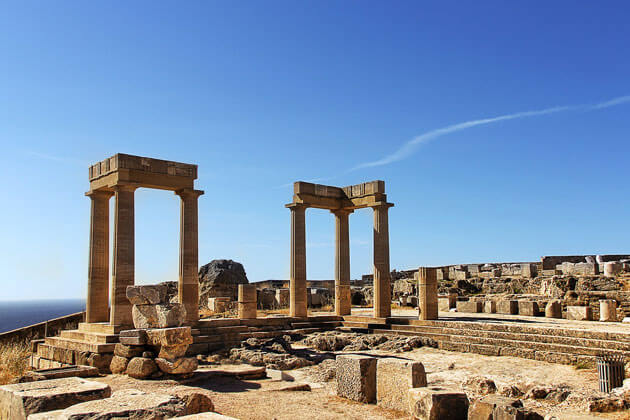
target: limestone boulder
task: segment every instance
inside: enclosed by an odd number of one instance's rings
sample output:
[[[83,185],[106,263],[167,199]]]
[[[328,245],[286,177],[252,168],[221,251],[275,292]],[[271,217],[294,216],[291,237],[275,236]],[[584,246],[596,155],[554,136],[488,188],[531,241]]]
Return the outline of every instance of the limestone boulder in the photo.
[[[132,308],[132,314],[134,327],[139,329],[152,328],[159,328],[178,327],[184,324],[186,316],[186,311],[184,305],[177,303],[166,303],[168,304],[144,305],[134,305]]]
[[[148,344],[154,346],[171,346],[188,344],[192,344],[193,340],[190,327],[176,327],[174,328],[170,328],[150,329],[146,330]]]
[[[126,295],[130,302],[134,305],[161,304],[166,302],[167,294],[167,287],[164,285],[136,285],[132,286],[127,286]]]
[[[77,404],[62,410],[38,414],[29,418],[33,420],[41,420],[102,419],[163,419],[182,416],[186,414],[186,407],[185,402],[175,396],[165,394],[149,393],[132,389],[128,389],[115,392],[108,398]]]
[[[140,357],[133,357],[129,362],[127,366],[126,373],[129,376],[138,379],[145,379],[151,377],[158,369],[156,362],[152,359]]]
[[[158,357],[164,359],[173,360],[185,356],[186,352],[188,348],[188,344],[181,344],[183,345],[165,346],[161,346],[159,349]]]
[[[185,403],[186,407],[186,414],[189,415],[210,412],[214,410],[214,405],[210,397],[206,394],[199,392],[175,391],[175,396],[181,399]]]
[[[125,372],[126,371],[129,360],[128,358],[115,355],[114,356],[110,364],[110,369],[111,373],[116,374],[121,374]]]
[[[232,260],[218,259],[220,260],[214,260],[200,268],[199,273],[199,297],[202,304],[208,303],[208,298],[215,297],[229,297],[235,302],[238,297],[238,284],[249,284],[243,265]]]
[[[155,362],[160,370],[165,373],[175,375],[192,373],[197,369],[198,365],[198,361],[196,358],[188,357],[183,357],[178,359],[173,360],[169,360],[161,358],[156,358]]]
[[[437,387],[421,387],[408,389],[408,411],[415,419],[424,420],[440,420],[444,419],[457,420],[468,420],[468,415],[469,401],[465,393]]]
[[[75,377],[54,379],[0,386],[0,419],[20,420],[25,419],[30,415],[61,409],[87,401],[105,398],[111,396],[111,390],[108,385],[98,382]]]

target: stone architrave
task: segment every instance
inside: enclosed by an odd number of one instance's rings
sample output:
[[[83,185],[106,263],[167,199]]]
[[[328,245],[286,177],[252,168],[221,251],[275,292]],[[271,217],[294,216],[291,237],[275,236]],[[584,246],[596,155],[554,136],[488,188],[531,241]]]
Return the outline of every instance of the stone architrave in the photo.
[[[194,181],[197,177],[197,166],[182,163],[123,154],[117,154],[89,167],[90,190],[86,194],[92,201],[86,319],[86,323],[107,322],[112,326],[127,327],[132,325],[132,304],[126,296],[126,287],[134,285],[135,262],[134,213],[134,193],[137,188],[151,188],[174,191],[181,197],[180,273],[179,300],[188,309],[186,321],[194,324],[198,319],[198,286],[197,273],[198,257],[197,198],[204,192],[194,190]],[[111,284],[108,283],[109,247],[109,222],[108,199],[115,195],[114,214],[114,231]],[[133,296],[134,300],[143,300],[143,296]]]
[[[437,283],[437,273],[435,268],[427,267],[420,267],[418,271],[418,287],[419,303],[418,301],[419,317],[420,320],[433,320],[438,319],[438,306]]]
[[[351,311],[350,269],[349,227],[348,219],[349,214],[353,211],[343,210],[333,210],[332,212],[335,216],[336,225],[335,244],[335,311],[338,316],[350,315]]]

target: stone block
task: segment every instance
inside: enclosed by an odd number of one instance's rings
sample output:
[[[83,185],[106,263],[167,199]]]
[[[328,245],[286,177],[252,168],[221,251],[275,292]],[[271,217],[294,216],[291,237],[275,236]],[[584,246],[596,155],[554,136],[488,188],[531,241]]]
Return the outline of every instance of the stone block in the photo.
[[[111,363],[110,364],[110,369],[111,373],[116,374],[121,374],[125,372],[126,371],[129,360],[128,358],[115,355],[112,359]]]
[[[147,338],[147,344],[155,346],[168,346],[188,344],[192,344],[193,340],[190,327],[178,327],[174,328],[170,328],[150,329],[146,330]]]
[[[120,332],[119,337],[119,343],[127,345],[143,345],[147,344],[147,338],[146,331],[141,329],[135,329],[133,330],[124,330]]]
[[[182,326],[186,318],[186,310],[183,304],[177,303],[167,303],[169,304],[145,305],[134,305],[132,308],[133,323],[135,328],[160,328],[177,327]]]
[[[83,419],[162,419],[182,416],[186,414],[186,404],[180,398],[165,394],[149,393],[132,389],[125,389],[113,393],[110,398],[80,403],[64,409],[48,413],[43,413],[32,416],[29,420],[60,420]]]
[[[377,359],[372,357],[359,355],[338,355],[336,359],[336,371],[337,395],[341,397],[364,403],[373,403],[376,399],[376,381]]]
[[[208,309],[216,313],[220,313],[227,312],[229,308],[231,301],[231,297],[212,297],[208,299]]]
[[[138,379],[145,379],[151,377],[157,370],[156,364],[153,359],[141,357],[135,357],[130,360],[127,366],[126,373],[128,376]]]
[[[497,306],[496,301],[490,300],[488,300],[484,302],[484,312],[487,313],[496,313],[497,311]]]
[[[616,311],[617,309],[616,300],[604,299],[599,301],[600,305],[600,316],[599,320],[602,322],[617,322],[617,315]]]
[[[545,308],[545,317],[550,318],[558,318],[558,319],[562,318],[562,305],[560,300],[553,300],[549,302],[548,302]]]
[[[592,320],[592,309],[588,306],[567,306],[567,320],[581,320],[588,321]]]
[[[527,416],[528,411],[523,409],[523,404],[521,400],[498,395],[491,395],[482,398],[474,402],[470,407],[468,415],[468,420],[500,420],[516,419],[523,420],[536,418]]]
[[[519,309],[517,300],[501,300],[497,301],[497,313],[504,314],[509,314],[514,315],[518,314],[518,309]]]
[[[30,415],[62,409],[86,401],[105,398],[111,396],[111,388],[106,384],[75,377],[54,379],[23,383],[0,386],[0,420],[20,420],[25,419]]]
[[[185,356],[187,350],[189,346],[186,344],[182,345],[166,346],[160,346],[158,357],[164,359],[173,360]]]
[[[442,312],[448,312],[450,309],[450,299],[447,297],[438,297],[438,310]]]
[[[482,302],[473,300],[463,301],[458,300],[456,306],[457,312],[478,313],[482,312]]]
[[[539,310],[537,302],[522,300],[518,300],[518,311],[519,315],[526,316],[539,316]]]
[[[454,273],[454,280],[465,280],[469,278],[470,276],[468,272],[467,271],[457,270]]]
[[[257,309],[256,302],[249,302],[245,303],[241,302],[238,302],[238,319],[255,319],[257,316]]]
[[[377,404],[385,408],[403,411],[407,411],[407,394],[409,388],[425,387],[427,383],[426,375],[424,367],[422,363],[418,361],[394,358],[383,358],[378,360],[377,364],[376,379],[376,392]]]
[[[444,419],[455,420],[468,420],[468,414],[469,402],[465,393],[436,387],[422,387],[408,389],[408,411],[415,419],[424,420],[440,420]]]
[[[183,357],[178,359],[172,360],[168,360],[161,358],[156,358],[155,361],[159,369],[163,372],[169,374],[185,374],[194,372],[198,366],[198,362],[196,358],[190,357]]]
[[[256,286],[252,284],[238,284],[238,303],[257,303],[257,293]]]
[[[277,303],[280,308],[288,307],[290,303],[290,290],[287,288],[276,289],[276,299]]]
[[[80,364],[94,367],[98,368],[100,373],[106,374],[110,372],[109,367],[111,363],[113,357],[112,353],[101,354],[97,353],[89,353],[84,363],[80,363]]]
[[[134,285],[132,286],[127,286],[126,293],[127,299],[134,305],[160,304],[166,302],[167,292],[167,285]]]
[[[529,278],[535,278],[538,274],[538,268],[536,264],[531,264],[527,263],[529,264],[522,264],[521,267],[521,273],[522,277]]]
[[[114,350],[114,355],[127,358],[131,358],[140,356],[145,350],[145,346],[131,346],[119,343],[117,343]]]

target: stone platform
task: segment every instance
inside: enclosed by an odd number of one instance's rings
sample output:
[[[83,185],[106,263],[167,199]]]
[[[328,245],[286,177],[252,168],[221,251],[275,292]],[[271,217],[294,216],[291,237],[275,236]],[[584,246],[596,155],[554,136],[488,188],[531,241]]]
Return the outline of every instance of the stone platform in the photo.
[[[497,356],[512,356],[563,364],[593,363],[596,356],[605,353],[623,355],[630,360],[630,326],[620,323],[607,323],[496,314],[480,314],[440,312],[438,320],[418,320],[415,311],[407,310],[396,311],[398,316],[387,318],[372,318],[367,311],[355,310],[353,315],[344,317],[343,326],[337,329],[344,331],[409,335],[417,335],[435,340],[440,349]]]
[[[334,315],[322,315],[305,318],[285,317],[272,317],[252,319],[225,318],[221,319],[201,319],[192,330],[193,344],[189,345],[186,355],[193,356],[221,349],[240,346],[241,342],[249,338],[266,338],[278,336],[302,334],[331,330],[342,325],[342,318]],[[47,369],[81,365],[97,367],[102,373],[108,373],[115,346],[119,341],[120,327],[115,327],[105,323],[81,323],[77,330],[63,330],[58,337],[48,337],[42,342],[34,342],[31,366],[35,369]]]

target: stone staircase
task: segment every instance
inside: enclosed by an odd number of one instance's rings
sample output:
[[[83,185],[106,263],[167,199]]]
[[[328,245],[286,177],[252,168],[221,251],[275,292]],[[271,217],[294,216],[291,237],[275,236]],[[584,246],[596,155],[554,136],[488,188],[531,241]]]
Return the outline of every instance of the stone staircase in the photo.
[[[593,363],[598,354],[618,354],[630,359],[630,333],[611,332],[561,327],[530,326],[523,323],[501,323],[447,320],[424,321],[405,318],[374,318],[355,316],[346,316],[339,330],[357,332],[408,335],[416,335],[435,340],[440,349],[497,356],[513,356],[556,363],[571,364]]]

